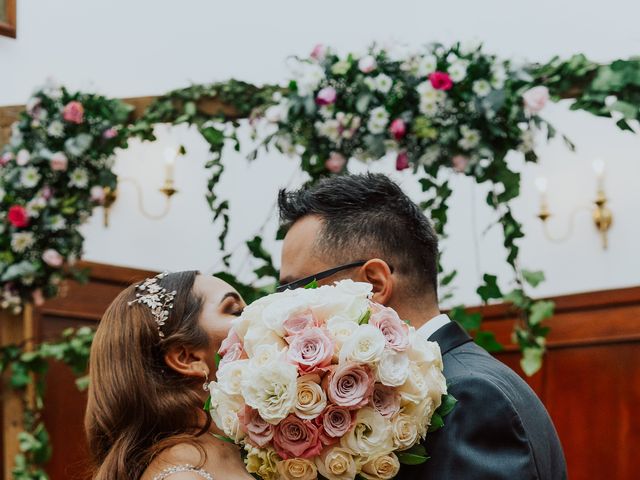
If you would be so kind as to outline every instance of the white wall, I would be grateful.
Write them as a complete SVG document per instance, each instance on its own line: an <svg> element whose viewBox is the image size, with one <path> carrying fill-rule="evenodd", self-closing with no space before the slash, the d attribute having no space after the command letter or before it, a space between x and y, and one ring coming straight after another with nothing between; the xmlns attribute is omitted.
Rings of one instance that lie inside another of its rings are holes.
<svg viewBox="0 0 640 480"><path fill-rule="evenodd" d="M315 43L323 42L344 50L359 50L374 40L398 39L414 45L431 41L481 39L490 50L507 57L536 61L582 52L599 62L634 55L640 50L640 3L618 0L602 2L566 1L506 2L502 0L429 2L423 0L303 2L299 0L245 1L206 1L112 0L108 2L81 0L18 0L18 40L0 38L0 105L24 103L33 87L50 75L72 88L91 89L116 97L157 94L195 82L210 82L234 77L258 83L279 82L286 76L285 58L291 54L306 54ZM612 122L569 111L564 104L547 108L543 115L577 143L578 153L569 153L560 141L538 147L542 163L524 167L523 194L515 203L515 212L525 225L526 237L521 243L523 266L544 269L549 279L535 294L548 295L640 284L640 258L637 247L640 236L640 158L640 137L619 132ZM190 149L186 158L180 160L176 173L179 190L167 219L152 222L139 215L132 186L123 184L108 230L102 227L100 213L86 226L86 259L156 269L197 268L211 272L221 265L215 239L220 228L210 225L211 215L204 201L206 145L195 133L186 129L161 130L158 143L141 145L133 141L131 148L117 156L117 173L138 178L144 185L147 210L160 211L163 199L155 191L162 179L162 152L167 145L184 142ZM445 263L460 270L455 301L476 302L475 290L481 272L504 273L509 278L498 228L482 234L495 215L484 205L484 192L466 178L457 175L445 251ZM302 182L294 161L269 154L250 164L240 155L230 152L224 157L228 170L218 192L231 199L233 220L229 242L232 246L255 233L271 209L277 188ZM545 240L535 215L538 203L532 180L540 174L550 178L550 204L556 216L551 229L562 234L572 208L591 201L596 191L591 164L596 156L607 161L607 185L615 218L608 251L603 251L588 214L578 215L573 236L562 245ZM410 173L394 174L409 191L418 193ZM241 248L234 259L233 269L250 272ZM276 228L273 221L267 225L268 234ZM269 245L277 256L278 245Z"/></svg>

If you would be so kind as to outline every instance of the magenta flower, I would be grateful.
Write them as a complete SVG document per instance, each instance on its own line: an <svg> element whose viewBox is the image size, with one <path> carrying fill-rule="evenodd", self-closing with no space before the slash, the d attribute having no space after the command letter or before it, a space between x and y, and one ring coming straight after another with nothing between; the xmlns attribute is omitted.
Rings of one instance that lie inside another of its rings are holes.
<svg viewBox="0 0 640 480"><path fill-rule="evenodd" d="M401 171L405 169L409 168L410 164L409 163L409 159L408 155L404 150L397 155L396 162L396 170Z"/></svg>
<svg viewBox="0 0 640 480"><path fill-rule="evenodd" d="M453 81L448 73L440 71L435 71L429 75L429 79L433 88L437 90L441 90L445 91L451 89L453 85Z"/></svg>
<svg viewBox="0 0 640 480"><path fill-rule="evenodd" d="M401 140L405 136L406 132L406 125L403 120L398 118L392 121L390 125L389 130L393 137L397 140Z"/></svg>
<svg viewBox="0 0 640 480"><path fill-rule="evenodd" d="M321 106L331 105L336 102L337 96L337 91L332 87L326 87L321 89L318 93L316 97L316 103Z"/></svg>

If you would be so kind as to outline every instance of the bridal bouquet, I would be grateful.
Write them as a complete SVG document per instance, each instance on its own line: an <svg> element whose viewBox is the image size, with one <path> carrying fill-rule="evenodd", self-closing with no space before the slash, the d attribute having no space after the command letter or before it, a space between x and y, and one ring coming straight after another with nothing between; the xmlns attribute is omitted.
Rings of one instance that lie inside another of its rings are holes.
<svg viewBox="0 0 640 480"><path fill-rule="evenodd" d="M453 407L455 400L447 396L441 354L437 343L427 341L397 315L395 311L370 301L371 285L345 280L330 286L292 290L267 296L248 306L233 326L218 354L217 381L210 383L210 398L207 406L216 424L230 440L244 446L248 471L266 480L313 479L350 480L359 475L367 479L389 479L398 474L400 463L417 464L427 460L426 453L420 443L428 432L443 425L442 419Z"/></svg>

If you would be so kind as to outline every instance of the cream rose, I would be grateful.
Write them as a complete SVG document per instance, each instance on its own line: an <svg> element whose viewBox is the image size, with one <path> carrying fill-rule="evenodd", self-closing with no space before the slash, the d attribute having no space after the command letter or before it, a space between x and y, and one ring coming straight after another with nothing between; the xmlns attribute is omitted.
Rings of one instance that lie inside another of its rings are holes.
<svg viewBox="0 0 640 480"><path fill-rule="evenodd" d="M341 447L332 447L324 450L315 460L318 471L323 477L329 480L353 480L357 472L356 464L351 451Z"/></svg>
<svg viewBox="0 0 640 480"><path fill-rule="evenodd" d="M279 349L278 345L270 344L262 344L253 348L253 353L252 357L249 361L248 369L253 370L257 369L273 361L284 361L284 351Z"/></svg>
<svg viewBox="0 0 640 480"><path fill-rule="evenodd" d="M370 284L354 282L350 280L344 280L335 284L335 286L325 286L308 291L312 293L309 299L311 303L311 307L318 320L323 324L330 318L337 315L340 315L353 321L357 322L369 307L369 298L372 287Z"/></svg>
<svg viewBox="0 0 640 480"><path fill-rule="evenodd" d="M399 389L402 400L416 403L420 403L426 398L432 398L437 409L441 402L441 396L447 393L446 380L440 369L436 366L411 362L409 368L409 375L407 380Z"/></svg>
<svg viewBox="0 0 640 480"><path fill-rule="evenodd" d="M294 458L286 460L277 463L277 469L280 475L283 480L317 480L317 469L314 463L309 460L301 458Z"/></svg>
<svg viewBox="0 0 640 480"><path fill-rule="evenodd" d="M341 445L351 451L356 455L364 457L370 457L392 451L393 447L392 430L391 423L371 407L364 407L357 412L353 427L341 439Z"/></svg>
<svg viewBox="0 0 640 480"><path fill-rule="evenodd" d="M248 363L248 360L239 360L230 362L220 366L216 372L217 382L220 388L228 395L239 395L241 392L242 377Z"/></svg>
<svg viewBox="0 0 640 480"><path fill-rule="evenodd" d="M372 459L363 465L360 474L363 477L368 480L390 480L398 474L400 469L400 463L397 457L394 453L386 453L388 454L383 454Z"/></svg>
<svg viewBox="0 0 640 480"><path fill-rule="evenodd" d="M419 364L435 365L441 370L443 367L441 351L438 343L430 341L424 338L425 337L412 329L410 336L410 348L408 351L409 359Z"/></svg>
<svg viewBox="0 0 640 480"><path fill-rule="evenodd" d="M408 415L401 413L392 418L393 437L394 449L399 450L404 450L410 448L418 442L420 438L419 435L419 426L414 418ZM419 421L423 424L423 419Z"/></svg>
<svg viewBox="0 0 640 480"><path fill-rule="evenodd" d="M211 398L210 411L211 417L218 428L223 431L225 435L231 438L235 441L241 440L245 435L240 426L240 422L238 417L238 413L243 407L242 399L238 396L231 396L226 394L216 382L211 382L209 386Z"/></svg>
<svg viewBox="0 0 640 480"><path fill-rule="evenodd" d="M416 425L418 434L422 441L427 435L428 428L431 422L431 418L435 410L434 405L435 405L433 399L429 397L419 403L408 402L402 407L402 411L401 413L410 417L415 425Z"/></svg>
<svg viewBox="0 0 640 480"><path fill-rule="evenodd" d="M242 394L246 403L258 411L261 417L268 423L276 424L287 416L295 407L297 395L297 371L295 366L280 361L271 361L258 369L245 372L241 386Z"/></svg>
<svg viewBox="0 0 640 480"><path fill-rule="evenodd" d="M277 470L277 463L281 461L281 459L273 449L262 449L254 447L249 444L245 444L245 450L247 453L246 462L246 466L248 473L257 474L264 480L279 480L279 474Z"/></svg>
<svg viewBox="0 0 640 480"><path fill-rule="evenodd" d="M382 332L378 329L368 324L364 324L359 326L348 340L345 341L339 355L340 364L347 361L353 361L359 363L373 363L379 361L385 348L386 340Z"/></svg>
<svg viewBox="0 0 640 480"><path fill-rule="evenodd" d="M387 386L399 386L405 383L409 374L409 356L404 352L399 352L389 349L385 349L377 366L376 375L378 381Z"/></svg>
<svg viewBox="0 0 640 480"><path fill-rule="evenodd" d="M297 397L295 407L295 414L300 418L308 420L314 419L323 412L327 404L327 398L325 393L320 384L320 376L315 374L309 374L297 378Z"/></svg>
<svg viewBox="0 0 640 480"><path fill-rule="evenodd" d="M251 324L244 337L244 348L249 357L253 357L257 347L261 345L274 345L281 350L286 347L286 343L284 339L273 330L269 328L262 321L258 321Z"/></svg>
<svg viewBox="0 0 640 480"><path fill-rule="evenodd" d="M345 341L347 341L353 334L358 327L358 322L343 315L338 314L328 319L326 323L326 328L335 340L336 344L336 352L340 351ZM337 361L337 355L335 359Z"/></svg>

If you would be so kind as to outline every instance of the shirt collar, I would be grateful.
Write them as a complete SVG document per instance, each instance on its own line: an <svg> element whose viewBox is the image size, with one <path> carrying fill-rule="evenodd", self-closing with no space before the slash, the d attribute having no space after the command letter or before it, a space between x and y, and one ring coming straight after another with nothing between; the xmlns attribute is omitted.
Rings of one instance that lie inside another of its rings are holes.
<svg viewBox="0 0 640 480"><path fill-rule="evenodd" d="M428 321L417 330L424 338L428 339L438 330L445 325L451 322L450 318L445 314L440 314Z"/></svg>

